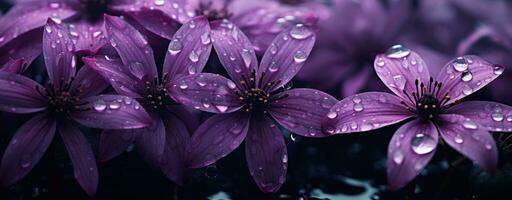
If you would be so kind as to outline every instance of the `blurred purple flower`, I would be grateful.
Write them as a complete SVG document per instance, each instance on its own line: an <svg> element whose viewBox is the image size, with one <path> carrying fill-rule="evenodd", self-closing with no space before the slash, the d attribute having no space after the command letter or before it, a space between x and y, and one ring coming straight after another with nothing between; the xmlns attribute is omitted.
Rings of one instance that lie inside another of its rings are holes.
<svg viewBox="0 0 512 200"><path fill-rule="evenodd" d="M94 155L86 139L77 127L76 123L92 128L109 129L126 129L146 127L151 124L151 118L139 104L135 102L129 105L122 102L133 102L130 97L115 95L96 95L109 86L95 73L85 65L76 73L77 64L76 57L73 53L74 47L65 25L60 25L49 19L43 37L43 49L45 61L50 82L45 87L26 77L14 73L0 72L0 110L13 113L38 113L34 117L20 127L11 140L4 154L0 168L0 184L4 186L12 184L23 178L37 163L51 143L56 131L58 131L66 147L74 168L75 177L87 194L93 197L97 189L98 177Z"/></svg>
<svg viewBox="0 0 512 200"><path fill-rule="evenodd" d="M8 58L23 58L29 63L40 54L42 29L45 24L47 19L50 18L59 23L65 21L69 26L68 30L78 53L91 55L95 53L106 43L103 28L103 14L107 13L123 15L135 20L148 30L165 38L170 38L180 24L168 16L178 12L169 5L164 5L165 0L17 0L13 8L0 18L0 63L5 63Z"/></svg>
<svg viewBox="0 0 512 200"><path fill-rule="evenodd" d="M374 0L363 0L359 1L347 0L333 0L332 5L331 15L328 19L318 22L319 33L318 42L312 54L310 59L302 71L299 73L298 78L306 81L315 87L325 89L330 89L336 86L342 86L342 95L346 96L351 95L369 86L375 85L371 78L372 69L371 64L376 55L385 51L385 49L395 43L401 27L407 18L410 4L406 1L390 1L386 8L382 1Z"/></svg>
<svg viewBox="0 0 512 200"><path fill-rule="evenodd" d="M154 125L143 129L123 130L105 130L100 139L99 161L105 161L109 160L123 152L131 144L135 142L139 152L146 162L155 167L161 167L166 175L178 184L182 184L186 175L185 151L190 140L190 134L198 125L197 119L189 112L167 95L165 85L171 81L185 74L193 74L201 72L209 57L212 45L209 36L210 29L207 19L202 16L194 18L180 28L173 37L169 45L169 50L165 60L161 79L159 77L152 50L143 36L133 27L118 17L105 16L105 26L110 43L118 54L103 55L99 54L93 57L84 58L83 60L106 79L119 94L135 98L150 114Z"/></svg>
<svg viewBox="0 0 512 200"><path fill-rule="evenodd" d="M333 134L369 131L400 122L411 118L415 119L399 128L390 141L388 149L388 181L392 190L399 189L410 181L424 168L434 155L440 135L447 144L491 173L495 171L497 163L497 152L496 145L489 131L512 131L512 107L494 102L472 101L458 103L465 97L482 88L503 73L504 67L492 64L476 56L463 56L455 59L446 64L435 80L430 76L429 71L422 58L417 54L402 46L394 46L388 50L386 54L377 56L374 66L378 76L395 95L379 92L371 92L358 94L344 99L332 107L324 119L323 126L326 132Z"/></svg>
<svg viewBox="0 0 512 200"><path fill-rule="evenodd" d="M26 69L27 63L22 59L9 59L4 65L0 67L0 72L21 73Z"/></svg>
<svg viewBox="0 0 512 200"><path fill-rule="evenodd" d="M200 126L192 136L189 152L190 166L196 168L207 166L224 157L240 145L242 141L246 138L245 149L247 162L251 173L259 188L264 192L276 192L286 179L288 157L284 139L274 120L287 129L297 134L308 137L320 137L329 136L321 131L321 120L331 106L336 103L336 99L321 91L310 89L295 89L279 92L278 90L293 78L296 73L301 69L309 54L316 38L313 32L305 26L299 25L278 35L269 46L265 53L259 66L253 47L249 40L239 28L222 22L212 24L212 41L221 62L232 80L216 74L200 73L183 77L175 81L167 87L172 97L184 104L206 112L220 113L211 117Z"/></svg>

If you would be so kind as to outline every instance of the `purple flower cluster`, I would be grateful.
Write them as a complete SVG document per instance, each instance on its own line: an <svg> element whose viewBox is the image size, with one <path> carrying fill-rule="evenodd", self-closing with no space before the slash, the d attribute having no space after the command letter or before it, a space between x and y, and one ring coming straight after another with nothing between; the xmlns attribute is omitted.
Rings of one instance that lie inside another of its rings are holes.
<svg viewBox="0 0 512 200"><path fill-rule="evenodd" d="M404 0L333 0L329 1L297 0L15 0L12 8L0 18L0 112L31 116L14 133L2 155L0 166L0 186L10 186L25 177L43 156L58 132L73 166L75 179L90 197L96 194L99 179L96 161L107 162L134 145L143 160L153 168L160 170L171 180L180 186L188 182L194 169L212 165L243 145L248 168L259 189L266 194L276 192L286 180L289 157L283 132L316 138L371 131L403 121L388 145L387 173L390 190L400 189L416 177L433 157L439 144L446 144L492 174L497 168L499 149L492 136L492 132L512 132L512 107L491 101L463 100L490 83L489 92L495 100L512 101L507 85L512 79L504 65L511 64L512 46L512 3L499 0L488 2L481 0L439 0L412 2ZM100 132L98 150L94 151L84 134ZM301 86L314 88L289 88L290 83L296 75ZM388 88L393 93L369 92ZM42 51L44 62L37 60ZM483 56L463 55L467 53L475 53ZM334 97L345 97L340 102Z"/></svg>

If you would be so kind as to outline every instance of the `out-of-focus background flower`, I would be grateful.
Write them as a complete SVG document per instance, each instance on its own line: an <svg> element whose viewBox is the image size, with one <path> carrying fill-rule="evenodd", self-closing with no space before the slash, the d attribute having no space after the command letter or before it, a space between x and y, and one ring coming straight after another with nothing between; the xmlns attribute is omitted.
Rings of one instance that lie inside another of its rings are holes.
<svg viewBox="0 0 512 200"><path fill-rule="evenodd" d="M317 31L317 41L310 56L302 70L284 89L306 87L320 89L339 99L357 93L367 91L387 91L373 70L374 57L395 44L402 44L419 53L426 62L432 74L445 73L439 70L451 59L461 55L474 54L506 67L505 73L486 88L474 94L470 99L495 101L512 105L512 90L509 85L512 81L512 1L508 0L247 0L228 0L233 4L230 8L242 17L238 19L249 37L254 34L252 42L260 48L265 48L269 39L273 39L274 24L293 23L303 23ZM146 164L137 153L133 145L128 147L124 153L108 162L98 163L99 181L96 199L225 199L329 199L336 200L353 199L357 200L406 199L412 196L417 199L508 199L512 193L512 136L505 133L492 133L499 148L500 161L496 175L489 175L468 160L460 160L461 156L447 146L442 146L430 163L416 179L416 188L407 187L395 192L389 191L386 179L386 153L388 143L399 124L362 134L340 135L324 138L305 138L284 130L288 151L288 167L287 180L276 194L264 194L258 189L247 168L243 146L213 165L194 171L189 182L182 186L175 185L160 171ZM66 154L64 143L57 137L43 158L25 178L15 185L0 189L0 199L89 199L74 178L71 163ZM14 133L30 116L0 113L0 150L2 154ZM255 4L268 4L270 14L283 16L264 18L262 12L253 12L263 20L273 19L263 27L250 27L255 19L243 10ZM149 32L157 63L162 63L169 40ZM40 55L23 74L41 82L44 78L44 62ZM86 135L97 153L100 130L86 129ZM223 72L213 53L205 69L209 72ZM0 0L0 10L5 14L14 3L28 0ZM203 121L211 115L202 112L201 117Z"/></svg>

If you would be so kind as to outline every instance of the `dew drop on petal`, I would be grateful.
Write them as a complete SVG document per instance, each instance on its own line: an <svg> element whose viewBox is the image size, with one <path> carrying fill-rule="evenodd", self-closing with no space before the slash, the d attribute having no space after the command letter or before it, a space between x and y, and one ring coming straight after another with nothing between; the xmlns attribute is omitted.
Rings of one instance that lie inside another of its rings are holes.
<svg viewBox="0 0 512 200"><path fill-rule="evenodd" d="M466 59L462 57L459 57L455 59L453 63L453 66L456 71L462 72L468 69L468 63Z"/></svg>
<svg viewBox="0 0 512 200"><path fill-rule="evenodd" d="M406 80L402 75L396 75L392 77L395 83L395 85L399 88L397 89L403 90L405 88Z"/></svg>
<svg viewBox="0 0 512 200"><path fill-rule="evenodd" d="M247 49L242 49L241 55L243 60L246 67L249 67L252 61L251 54L249 50Z"/></svg>
<svg viewBox="0 0 512 200"><path fill-rule="evenodd" d="M335 111L332 111L328 112L327 116L329 119L333 119L337 117L337 113Z"/></svg>
<svg viewBox="0 0 512 200"><path fill-rule="evenodd" d="M376 61L377 66L382 67L386 64L385 63L384 59L383 59L379 57Z"/></svg>
<svg viewBox="0 0 512 200"><path fill-rule="evenodd" d="M496 113L491 114L491 116L494 121L499 122L503 121L504 117L502 113L500 112L494 112Z"/></svg>
<svg viewBox="0 0 512 200"><path fill-rule="evenodd" d="M303 24L297 24L291 29L290 34L292 38L300 40L310 37L313 34L311 30Z"/></svg>
<svg viewBox="0 0 512 200"><path fill-rule="evenodd" d="M504 71L505 67L501 65L495 65L493 71L494 74L497 75L501 75Z"/></svg>
<svg viewBox="0 0 512 200"><path fill-rule="evenodd" d="M133 62L129 64L128 67L130 71L130 73L139 79L141 79L144 75L144 66L139 62Z"/></svg>
<svg viewBox="0 0 512 200"><path fill-rule="evenodd" d="M228 108L228 106L222 105L215 105L216 108L222 113L226 112Z"/></svg>
<svg viewBox="0 0 512 200"><path fill-rule="evenodd" d="M232 133L236 135L240 134L242 132L243 126L242 126L237 123L236 123L228 130Z"/></svg>
<svg viewBox="0 0 512 200"><path fill-rule="evenodd" d="M467 85L467 84L463 86L462 91L464 95L469 95L473 92L473 88L469 85Z"/></svg>
<svg viewBox="0 0 512 200"><path fill-rule="evenodd" d="M353 102L357 104L357 103L361 103L362 99L357 95L355 95L352 100L353 100Z"/></svg>
<svg viewBox="0 0 512 200"><path fill-rule="evenodd" d="M183 46L180 40L176 39L173 39L169 44L168 51L171 55L175 55L181 52L181 51L183 47Z"/></svg>
<svg viewBox="0 0 512 200"><path fill-rule="evenodd" d="M402 45L398 44L399 45L394 45L386 51L386 56L390 58L401 58L405 57L409 55L411 51L407 48Z"/></svg>
<svg viewBox="0 0 512 200"><path fill-rule="evenodd" d="M118 101L114 101L109 104L109 109L114 110L116 110L120 108L121 106L121 105Z"/></svg>
<svg viewBox="0 0 512 200"><path fill-rule="evenodd" d="M103 99L99 99L93 103L93 108L97 111L103 111L105 110L107 106L105 102L106 101L101 100Z"/></svg>
<svg viewBox="0 0 512 200"><path fill-rule="evenodd" d="M282 157L282 161L283 163L287 163L288 161L288 157L285 153Z"/></svg>
<svg viewBox="0 0 512 200"><path fill-rule="evenodd" d="M307 56L305 52L299 50L295 52L293 58L296 63L300 63L304 62L307 58Z"/></svg>
<svg viewBox="0 0 512 200"><path fill-rule="evenodd" d="M403 154L400 150L396 150L393 154L393 162L399 165L402 163L404 159L404 155Z"/></svg>
<svg viewBox="0 0 512 200"><path fill-rule="evenodd" d="M206 32L201 35L201 40L202 44L206 45L210 43L211 41L210 35L209 32Z"/></svg>
<svg viewBox="0 0 512 200"><path fill-rule="evenodd" d="M199 58L198 53L197 55L196 51L192 50L190 54L189 53L189 57L190 61L195 62L193 63L198 62Z"/></svg>
<svg viewBox="0 0 512 200"><path fill-rule="evenodd" d="M358 103L354 104L354 108L353 106L354 111L359 112L364 110L364 108L362 104L361 103Z"/></svg>
<svg viewBox="0 0 512 200"><path fill-rule="evenodd" d="M157 6L161 6L165 4L165 0L154 0L154 4Z"/></svg>
<svg viewBox="0 0 512 200"><path fill-rule="evenodd" d="M417 133L411 140L411 149L416 153L421 155L422 154L426 154L432 152L435 148L437 144L435 140L431 137L430 136L423 133Z"/></svg>
<svg viewBox="0 0 512 200"><path fill-rule="evenodd" d="M462 137L458 132L454 138L454 141L459 144L463 143L464 141Z"/></svg>
<svg viewBox="0 0 512 200"><path fill-rule="evenodd" d="M462 123L463 127L467 129L476 130L478 127L476 123L469 119L465 119Z"/></svg>
<svg viewBox="0 0 512 200"><path fill-rule="evenodd" d="M233 81L229 80L227 82L227 86L231 89L235 89L236 87L235 83Z"/></svg>
<svg viewBox="0 0 512 200"><path fill-rule="evenodd" d="M275 72L279 70L277 63L274 61L273 60L270 64L269 68L267 69L271 72Z"/></svg>
<svg viewBox="0 0 512 200"><path fill-rule="evenodd" d="M466 70L467 71L464 71L461 75L461 80L465 82L471 81L473 78L473 76L471 72Z"/></svg>
<svg viewBox="0 0 512 200"><path fill-rule="evenodd" d="M278 49L277 48L276 44L274 43L272 43L269 47L269 49L270 53L275 54L276 54Z"/></svg>
<svg viewBox="0 0 512 200"><path fill-rule="evenodd" d="M484 149L491 150L492 148L492 144L486 143L484 147L486 148Z"/></svg>

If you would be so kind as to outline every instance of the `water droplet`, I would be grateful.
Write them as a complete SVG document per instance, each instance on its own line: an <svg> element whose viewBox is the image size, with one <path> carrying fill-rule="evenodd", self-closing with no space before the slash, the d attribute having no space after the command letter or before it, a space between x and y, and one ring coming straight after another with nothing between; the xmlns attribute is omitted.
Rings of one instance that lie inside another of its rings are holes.
<svg viewBox="0 0 512 200"><path fill-rule="evenodd" d="M271 72L275 72L278 71L279 68L278 67L277 63L274 61L273 60L270 64L269 68L267 69Z"/></svg>
<svg viewBox="0 0 512 200"><path fill-rule="evenodd" d="M395 83L395 85L399 88L397 89L403 90L405 88L406 80L402 75L396 75L392 77Z"/></svg>
<svg viewBox="0 0 512 200"><path fill-rule="evenodd" d="M435 148L437 144L435 140L431 137L430 136L423 133L417 133L411 140L411 149L416 153L421 155L422 154L426 154L432 152Z"/></svg>
<svg viewBox="0 0 512 200"><path fill-rule="evenodd" d="M269 45L269 50L271 54L276 54L278 49L277 50L277 45L275 43L271 43L270 47Z"/></svg>
<svg viewBox="0 0 512 200"><path fill-rule="evenodd" d="M154 0L154 4L157 6L161 6L165 4L165 0Z"/></svg>
<svg viewBox="0 0 512 200"><path fill-rule="evenodd" d="M283 163L287 163L288 162L288 158L286 154L285 153L282 157L282 161Z"/></svg>
<svg viewBox="0 0 512 200"><path fill-rule="evenodd" d="M393 46L386 51L386 56L390 58L401 58L405 57L409 55L411 51L407 48L402 45L398 44Z"/></svg>
<svg viewBox="0 0 512 200"><path fill-rule="evenodd" d="M206 86L207 84L206 80L203 75L199 75L196 79L195 81L197 85L201 86L202 87Z"/></svg>
<svg viewBox="0 0 512 200"><path fill-rule="evenodd" d="M463 140L462 136L458 133L457 133L454 138L454 141L459 144L463 143L464 140Z"/></svg>
<svg viewBox="0 0 512 200"><path fill-rule="evenodd" d="M484 147L486 148L484 149L491 150L492 148L492 144L488 143L486 143Z"/></svg>
<svg viewBox="0 0 512 200"><path fill-rule="evenodd" d="M473 78L473 76L471 72L466 70L467 71L464 71L461 75L461 80L465 82L471 81Z"/></svg>
<svg viewBox="0 0 512 200"><path fill-rule="evenodd" d="M242 49L241 55L243 60L246 67L249 67L252 61L251 54L251 52L247 49L243 48L245 49Z"/></svg>
<svg viewBox="0 0 512 200"><path fill-rule="evenodd" d="M495 65L493 71L495 75L500 75L504 72L505 68L504 66L500 65Z"/></svg>
<svg viewBox="0 0 512 200"><path fill-rule="evenodd" d="M216 108L222 113L226 112L228 108L228 106L222 105L215 105Z"/></svg>
<svg viewBox="0 0 512 200"><path fill-rule="evenodd" d="M183 47L183 46L180 40L176 39L172 39L170 43L168 48L168 52L172 54L170 55L175 55L181 52L181 51Z"/></svg>
<svg viewBox="0 0 512 200"><path fill-rule="evenodd" d="M193 49L189 55L189 57L190 61L195 62L193 63L198 62L199 58L198 54L197 54Z"/></svg>
<svg viewBox="0 0 512 200"><path fill-rule="evenodd" d="M210 43L211 42L210 33L208 32L206 32L201 35L201 40L202 44L206 45Z"/></svg>
<svg viewBox="0 0 512 200"><path fill-rule="evenodd" d="M404 157L403 153L399 150L396 150L393 154L393 158L392 158L395 163L399 165L403 162L404 158Z"/></svg>
<svg viewBox="0 0 512 200"><path fill-rule="evenodd" d="M337 117L337 113L333 111L329 111L331 112L328 112L327 116L329 119L333 119Z"/></svg>
<svg viewBox="0 0 512 200"><path fill-rule="evenodd" d="M55 9L60 7L60 4L56 2L52 2L54 3L50 3L50 7Z"/></svg>
<svg viewBox="0 0 512 200"><path fill-rule="evenodd" d="M98 100L94 102L93 107L96 111L104 111L106 108L107 107L105 101L101 100L103 99L98 99Z"/></svg>
<svg viewBox="0 0 512 200"><path fill-rule="evenodd" d="M97 37L101 35L102 33L102 31L97 31L93 32L92 36L96 38Z"/></svg>
<svg viewBox="0 0 512 200"><path fill-rule="evenodd" d="M306 61L307 57L306 53L302 51L299 50L294 53L294 57L293 58L296 63L301 63L305 61Z"/></svg>
<svg viewBox="0 0 512 200"><path fill-rule="evenodd" d="M188 85L184 82L182 82L179 87L184 90L185 89L189 88L188 87Z"/></svg>
<svg viewBox="0 0 512 200"><path fill-rule="evenodd" d="M291 29L290 34L292 38L300 40L310 37L313 34L311 30L307 27L302 24L297 24Z"/></svg>
<svg viewBox="0 0 512 200"><path fill-rule="evenodd" d="M476 123L469 119L465 119L462 124L464 128L469 129L476 130L478 127Z"/></svg>
<svg viewBox="0 0 512 200"><path fill-rule="evenodd" d="M240 134L242 130L244 127L240 125L237 123L236 123L228 130L232 133L236 135Z"/></svg>
<svg viewBox="0 0 512 200"><path fill-rule="evenodd" d="M472 87L467 84L463 86L462 91L464 95L470 95L473 91Z"/></svg>
<svg viewBox="0 0 512 200"><path fill-rule="evenodd" d="M468 63L466 59L462 57L459 57L455 59L453 63L454 69L460 72L462 72L468 69Z"/></svg>
<svg viewBox="0 0 512 200"><path fill-rule="evenodd" d="M357 104L357 103L361 103L362 99L357 95L355 95L352 100L353 100L353 102Z"/></svg>
<svg viewBox="0 0 512 200"><path fill-rule="evenodd" d="M496 112L491 115L491 116L494 121L499 122L503 121L504 117L502 113L498 112Z"/></svg>
<svg viewBox="0 0 512 200"><path fill-rule="evenodd" d="M364 108L362 104L361 103L358 103L354 104L354 108L353 106L354 111L358 112L363 111Z"/></svg>
<svg viewBox="0 0 512 200"><path fill-rule="evenodd" d="M139 79L143 79L142 78L145 74L144 66L139 62L131 62L128 67L132 75L133 75Z"/></svg>
<svg viewBox="0 0 512 200"><path fill-rule="evenodd" d="M383 94L379 95L379 102L383 103L387 103L385 102L387 101L385 95L381 95Z"/></svg>
<svg viewBox="0 0 512 200"><path fill-rule="evenodd" d="M116 110L120 108L121 106L121 104L117 101L113 101L109 104L109 108L113 110Z"/></svg>
<svg viewBox="0 0 512 200"><path fill-rule="evenodd" d="M46 32L48 33L52 33L52 28L51 27L47 25L45 28Z"/></svg>
<svg viewBox="0 0 512 200"><path fill-rule="evenodd" d="M350 128L353 130L357 129L358 126L356 122L351 122L350 124Z"/></svg>
<svg viewBox="0 0 512 200"><path fill-rule="evenodd" d="M512 122L512 114L510 114L506 117L506 121L511 122Z"/></svg>
<svg viewBox="0 0 512 200"><path fill-rule="evenodd" d="M386 64L385 63L384 59L383 59L379 57L376 61L377 66L382 67Z"/></svg>

